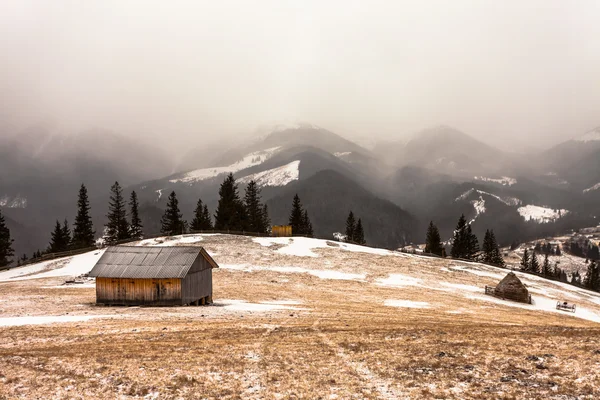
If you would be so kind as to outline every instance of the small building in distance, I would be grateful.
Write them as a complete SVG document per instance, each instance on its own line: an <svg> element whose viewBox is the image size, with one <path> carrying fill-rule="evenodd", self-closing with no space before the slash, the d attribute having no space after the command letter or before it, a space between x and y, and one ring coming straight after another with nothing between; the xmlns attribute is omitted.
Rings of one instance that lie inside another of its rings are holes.
<svg viewBox="0 0 600 400"><path fill-rule="evenodd" d="M493 295L500 298L507 299L515 301L524 303L531 304L531 297L526 287L517 276L513 272L509 272L499 283L493 290Z"/></svg>
<svg viewBox="0 0 600 400"><path fill-rule="evenodd" d="M276 225L271 227L271 235L277 237L291 237L292 235L292 227L289 225Z"/></svg>
<svg viewBox="0 0 600 400"><path fill-rule="evenodd" d="M114 246L108 248L88 275L96 278L96 300L97 304L116 305L140 305L151 306L202 305L212 303L212 269L219 267L203 247L155 247L133 246Z"/></svg>

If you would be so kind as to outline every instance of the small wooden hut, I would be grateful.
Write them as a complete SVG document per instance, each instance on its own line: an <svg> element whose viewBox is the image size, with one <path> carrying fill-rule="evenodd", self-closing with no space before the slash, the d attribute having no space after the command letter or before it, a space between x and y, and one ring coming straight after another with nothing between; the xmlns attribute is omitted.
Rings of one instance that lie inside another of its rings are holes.
<svg viewBox="0 0 600 400"><path fill-rule="evenodd" d="M111 305L137 305L170 306L192 304L196 305L212 303L212 269L219 267L203 247L156 247L114 246L108 248L88 275L96 278L96 289L97 303Z"/></svg>
<svg viewBox="0 0 600 400"><path fill-rule="evenodd" d="M513 272L509 272L499 283L495 288L493 292L494 296L519 302L531 304L531 297L525 285L521 281Z"/></svg>
<svg viewBox="0 0 600 400"><path fill-rule="evenodd" d="M271 235L277 237L291 237L292 235L292 227L289 225L274 225L276 226L272 226Z"/></svg>

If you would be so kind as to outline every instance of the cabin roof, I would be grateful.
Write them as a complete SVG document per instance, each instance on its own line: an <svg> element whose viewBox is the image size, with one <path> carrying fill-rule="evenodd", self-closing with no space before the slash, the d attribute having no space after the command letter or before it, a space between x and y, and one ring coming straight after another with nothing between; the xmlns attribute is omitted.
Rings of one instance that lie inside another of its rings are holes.
<svg viewBox="0 0 600 400"><path fill-rule="evenodd" d="M149 279L184 278L196 260L201 256L205 258L212 268L219 268L216 263L204 248L195 246L154 247L134 246L113 246L108 248L88 275L93 277L116 278Z"/></svg>

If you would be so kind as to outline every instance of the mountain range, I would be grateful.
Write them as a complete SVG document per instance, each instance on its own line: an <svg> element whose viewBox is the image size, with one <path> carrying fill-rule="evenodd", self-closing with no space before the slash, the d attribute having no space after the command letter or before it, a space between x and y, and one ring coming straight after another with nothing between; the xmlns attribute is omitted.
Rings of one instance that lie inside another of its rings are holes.
<svg viewBox="0 0 600 400"><path fill-rule="evenodd" d="M157 233L168 193L176 191L184 218L189 220L199 197L215 212L219 186L227 172L234 173L242 194L246 184L253 178L261 187L263 200L268 204L273 224L285 224L294 194L298 193L311 218L317 237L332 238L334 232L343 231L347 214L351 210L363 221L367 243L394 249L411 242L421 243L429 220L436 222L444 238L450 238L458 217L464 213L479 236L487 229L494 229L500 242L504 244L597 224L595 218L600 212L600 128L568 140L548 150L529 156L503 152L452 127L438 126L418 133L408 141L381 142L369 150L326 129L310 124L299 124L292 126L277 126L255 140L230 146L213 145L195 149L173 160L151 145L112 132L97 130L69 136L55 134L49 129L38 126L0 140L0 205L16 240L15 247L19 254L46 248L55 219L74 219L77 189L83 181L88 187L97 236L103 231L110 185L118 180L128 193L135 189L140 199L145 234Z"/></svg>

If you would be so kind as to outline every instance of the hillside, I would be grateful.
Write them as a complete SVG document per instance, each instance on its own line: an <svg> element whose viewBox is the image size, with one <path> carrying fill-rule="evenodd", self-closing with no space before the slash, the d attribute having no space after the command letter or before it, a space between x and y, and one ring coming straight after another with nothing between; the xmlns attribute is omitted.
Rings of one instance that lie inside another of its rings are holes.
<svg viewBox="0 0 600 400"><path fill-rule="evenodd" d="M289 185L284 192L270 199L267 203L273 224L283 224L287 223L293 197L297 192L304 207L308 211L316 236L323 238L333 238L333 233L344 231L347 215L351 209L357 218L362 218L366 239L371 245L394 249L410 242L416 233L416 220L407 212L390 202L379 198L342 174L331 170L324 170L305 180Z"/></svg>
<svg viewBox="0 0 600 400"><path fill-rule="evenodd" d="M321 240L300 238L255 238L220 235L196 235L140 241L138 246L203 245L221 266L213 272L215 305L207 307L96 307L93 279L82 285L61 285L66 278L88 272L103 252L99 251L1 272L0 360L5 367L0 390L7 398L42 397L51 392L58 397L103 398L107 396L160 398L204 396L208 398L285 398L294 397L351 398L429 398L468 399L496 397L553 399L595 397L600 395L596 371L600 349L597 339L600 329L600 295L567 285L519 274L532 294L534 305L519 304L484 295L484 285L495 285L508 271L480 264L428 258ZM578 303L576 314L556 311L554 305L560 299Z"/></svg>

